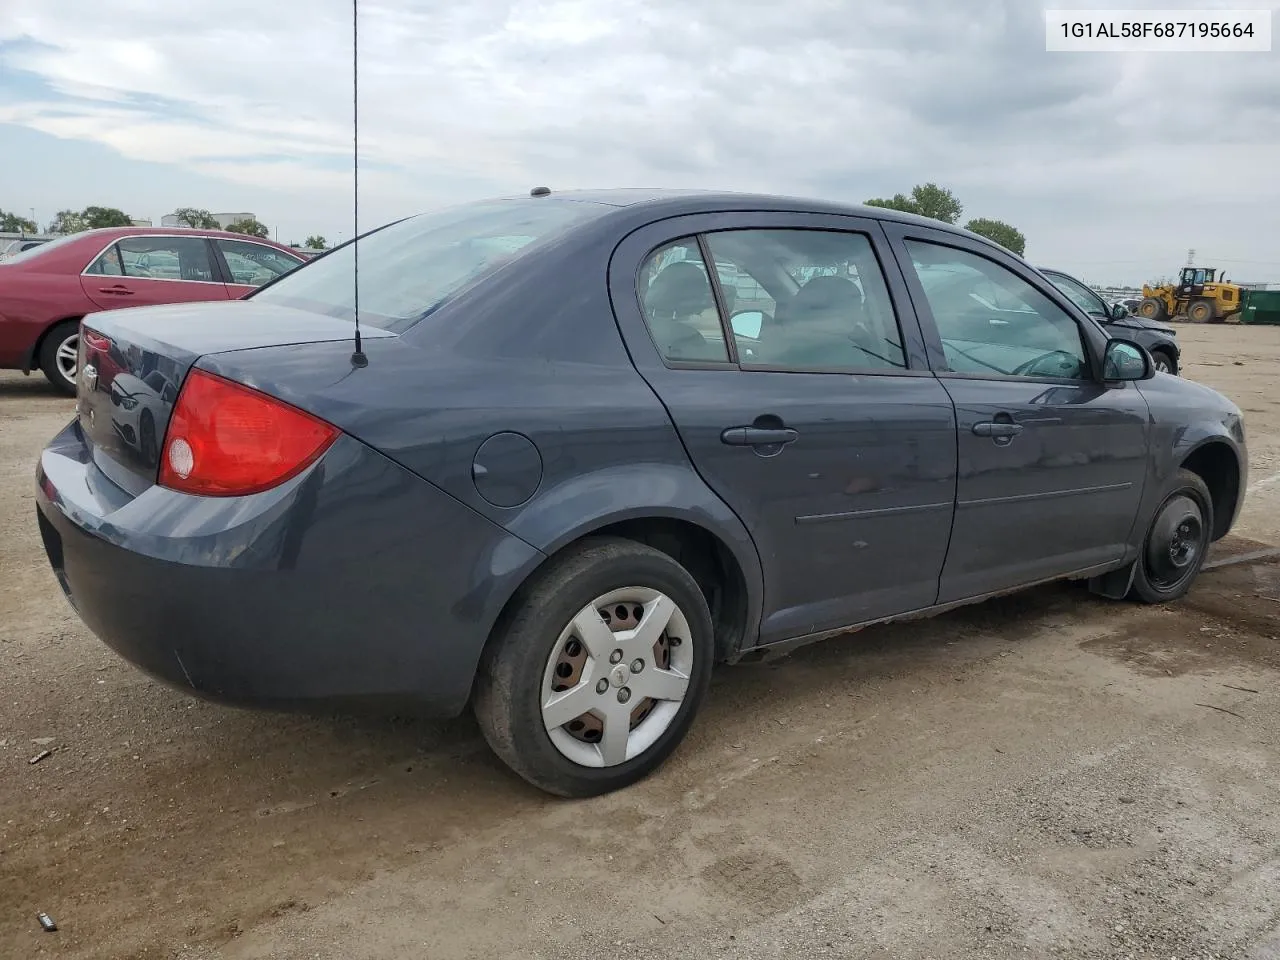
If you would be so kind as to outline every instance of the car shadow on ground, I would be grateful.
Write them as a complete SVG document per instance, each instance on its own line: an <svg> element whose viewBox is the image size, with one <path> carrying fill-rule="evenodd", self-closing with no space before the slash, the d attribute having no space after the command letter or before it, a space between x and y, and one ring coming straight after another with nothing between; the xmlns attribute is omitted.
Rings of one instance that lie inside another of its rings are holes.
<svg viewBox="0 0 1280 960"><path fill-rule="evenodd" d="M107 938L96 945L113 956L171 941L222 943L259 923L334 895L384 870L393 870L446 850L461 838L497 837L507 825L558 817L560 802L524 784L493 757L469 715L445 722L360 715L303 716L227 708L171 690L113 659L104 667L85 666L97 702L51 704L48 718L80 739L20 774L59 784L60 810L25 809L26 794L17 791L16 821L30 826L5 838L5 870L0 873L0 901L82 904L88 928ZM1188 601L1165 609L1095 599L1079 584L1050 585L964 608L929 620L879 626L805 647L782 659L719 669L704 710L672 762L628 792L567 805L611 812L636 804L675 809L747 765L748 752L767 740L776 752L807 748L815 733L858 721L850 715L911 694L961 690L958 680L984 678L1024 643L1041 650L1047 632L1069 632L1098 655L1167 673L1171 660L1150 651L1174 643L1200 652L1207 640L1199 625L1217 613L1218 596L1248 590L1247 570L1234 566L1205 575ZM129 884L131 910L160 909L173 929L136 929L111 924L110 890ZM173 910L169 898L180 885L184 907ZM1260 627L1268 613L1265 597L1257 601ZM1231 639L1231 656L1249 655Z"/></svg>
<svg viewBox="0 0 1280 960"><path fill-rule="evenodd" d="M72 399L55 388L44 375L37 371L28 376L0 377L0 399L14 399L47 397L51 399L64 400Z"/></svg>

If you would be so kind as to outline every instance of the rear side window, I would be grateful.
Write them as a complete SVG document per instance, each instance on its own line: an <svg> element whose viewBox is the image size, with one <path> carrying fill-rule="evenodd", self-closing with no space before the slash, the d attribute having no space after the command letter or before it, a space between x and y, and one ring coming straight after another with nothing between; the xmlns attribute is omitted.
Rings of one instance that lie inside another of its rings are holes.
<svg viewBox="0 0 1280 960"><path fill-rule="evenodd" d="M360 321L398 334L426 316L469 284L516 257L611 209L606 206L584 202L532 199L469 204L396 222L359 238ZM355 289L355 243L349 243L303 265L249 295L254 299L312 310L345 319L354 317Z"/></svg>
<svg viewBox="0 0 1280 960"><path fill-rule="evenodd" d="M782 230L742 230L708 234L707 241L723 290L741 366L818 372L905 369L907 365L901 337L884 277L870 241L864 234L839 231L786 229Z"/></svg>
<svg viewBox="0 0 1280 960"><path fill-rule="evenodd" d="M640 282L640 298L647 325L660 352L666 360L728 362L729 356L710 279L695 238L686 238L664 246L651 254L642 268Z"/></svg>
<svg viewBox="0 0 1280 960"><path fill-rule="evenodd" d="M123 269L117 244L112 244L96 258L85 271L86 274L100 276L123 276Z"/></svg>
<svg viewBox="0 0 1280 960"><path fill-rule="evenodd" d="M207 240L201 237L127 237L114 244L96 259L85 272L92 275L122 276L137 279L201 282L215 282Z"/></svg>

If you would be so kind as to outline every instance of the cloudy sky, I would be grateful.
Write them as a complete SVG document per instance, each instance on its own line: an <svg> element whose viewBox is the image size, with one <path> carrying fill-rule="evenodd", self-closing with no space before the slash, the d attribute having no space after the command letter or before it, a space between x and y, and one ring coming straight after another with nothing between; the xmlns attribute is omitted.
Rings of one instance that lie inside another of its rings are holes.
<svg viewBox="0 0 1280 960"><path fill-rule="evenodd" d="M971 215L1007 220L1028 235L1028 258L1104 283L1140 281L1176 270L1191 247L1241 280L1280 280L1280 54L1046 54L1042 5L1032 0L570 0L361 0L360 59L363 226L458 200L528 191L529 187L692 186L821 196L857 202L932 180L954 189ZM0 207L47 221L57 209L101 203L156 220L179 205L255 213L287 242L320 232L332 240L351 236L351 8L349 0L222 0L213 6L136 0L0 0ZM1217 6L1277 7L1257 0Z"/></svg>

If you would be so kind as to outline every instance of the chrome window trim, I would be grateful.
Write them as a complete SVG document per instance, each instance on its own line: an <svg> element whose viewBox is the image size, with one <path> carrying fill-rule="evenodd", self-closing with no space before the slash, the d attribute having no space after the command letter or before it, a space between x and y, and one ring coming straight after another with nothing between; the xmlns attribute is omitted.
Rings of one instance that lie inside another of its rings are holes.
<svg viewBox="0 0 1280 960"><path fill-rule="evenodd" d="M202 233L193 234L164 232L165 233L128 234L114 238L105 244L88 262L80 273L80 277L107 277L114 276L123 279L166 282L209 284L223 286L247 286L239 283L229 283L219 280L208 281L149 277L130 277L126 275L89 274L89 269L115 244L127 239L201 239L207 241L215 241L219 239L232 239L224 237L212 237ZM243 242L255 244L280 253L285 252L269 244L262 243L259 238L246 238ZM306 262L304 258L298 258L299 265ZM209 266L214 267L212 260Z"/></svg>

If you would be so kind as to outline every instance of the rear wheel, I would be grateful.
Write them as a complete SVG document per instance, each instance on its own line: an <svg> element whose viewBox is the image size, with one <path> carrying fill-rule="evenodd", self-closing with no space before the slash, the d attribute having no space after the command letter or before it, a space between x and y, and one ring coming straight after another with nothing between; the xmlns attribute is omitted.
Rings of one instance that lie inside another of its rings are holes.
<svg viewBox="0 0 1280 960"><path fill-rule="evenodd" d="M706 600L690 573L664 553L633 541L610 539L589 541L557 561L518 599L486 650L477 680L474 708L479 725L494 752L519 775L545 791L567 798L604 794L638 781L658 767L682 741L706 692L713 660L713 630Z"/></svg>
<svg viewBox="0 0 1280 960"><path fill-rule="evenodd" d="M1188 317L1192 322L1199 323L1215 322L1216 312L1213 306L1210 302L1203 300L1199 300L1192 304L1188 311Z"/></svg>
<svg viewBox="0 0 1280 960"><path fill-rule="evenodd" d="M1187 592L1205 561L1213 527L1213 510L1210 492L1202 479L1196 474L1181 468L1176 475L1174 485L1157 510L1146 537L1136 567L1131 594L1146 603L1161 603L1180 598Z"/></svg>
<svg viewBox="0 0 1280 960"><path fill-rule="evenodd" d="M1143 300L1139 306L1137 311L1140 316L1146 319L1157 320L1162 320L1167 319L1166 303L1161 299L1156 297L1148 297Z"/></svg>
<svg viewBox="0 0 1280 960"><path fill-rule="evenodd" d="M66 321L56 325L45 337L39 350L39 364L42 371L53 386L66 395L74 395L76 391L76 381L78 370L79 321Z"/></svg>

